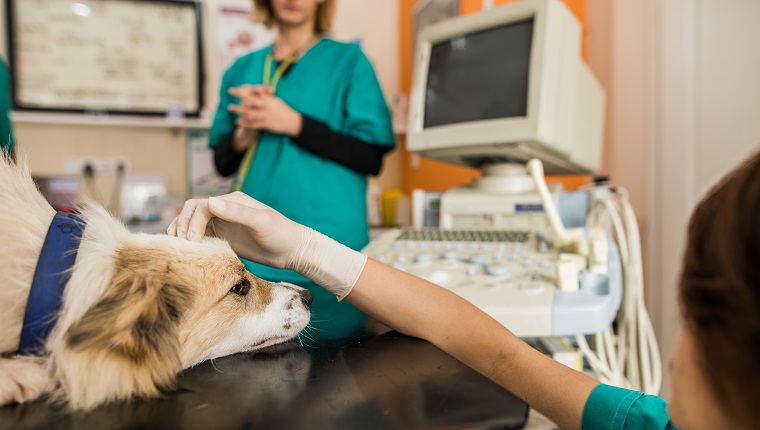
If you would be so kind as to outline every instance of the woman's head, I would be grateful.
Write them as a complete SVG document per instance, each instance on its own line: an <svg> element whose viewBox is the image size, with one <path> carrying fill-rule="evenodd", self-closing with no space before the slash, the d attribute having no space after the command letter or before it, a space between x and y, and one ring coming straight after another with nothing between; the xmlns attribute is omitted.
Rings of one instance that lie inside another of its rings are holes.
<svg viewBox="0 0 760 430"><path fill-rule="evenodd" d="M704 415L716 416L725 424L733 420L732 427L748 427L753 423L760 423L760 410L755 399L755 392L760 385L760 154L757 154L724 178L700 203L691 218L680 284L679 298L684 319L684 325L673 365L673 397L670 407L671 416L676 424L685 428L705 425Z"/></svg>
<svg viewBox="0 0 760 430"><path fill-rule="evenodd" d="M321 35L331 31L333 19L335 14L335 0L254 0L255 14L255 20L264 24L270 28L277 26L299 26L314 23L314 33Z"/></svg>

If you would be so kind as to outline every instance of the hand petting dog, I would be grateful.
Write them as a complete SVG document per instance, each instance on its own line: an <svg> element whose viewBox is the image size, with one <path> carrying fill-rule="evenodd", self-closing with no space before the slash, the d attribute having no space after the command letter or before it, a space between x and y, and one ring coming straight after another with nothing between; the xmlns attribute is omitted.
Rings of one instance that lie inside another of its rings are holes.
<svg viewBox="0 0 760 430"><path fill-rule="evenodd" d="M240 192L207 199L196 199L187 201L181 213L170 225L167 234L197 241L207 235L226 239L237 254L244 258L277 268L284 268L300 273L334 294L341 300L350 293L365 265L367 257L314 230L292 221L270 207Z"/></svg>

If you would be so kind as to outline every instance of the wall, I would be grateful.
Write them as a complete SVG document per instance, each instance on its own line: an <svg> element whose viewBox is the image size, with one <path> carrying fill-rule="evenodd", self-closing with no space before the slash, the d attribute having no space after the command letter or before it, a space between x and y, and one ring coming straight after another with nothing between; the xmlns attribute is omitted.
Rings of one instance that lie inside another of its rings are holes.
<svg viewBox="0 0 760 430"><path fill-rule="evenodd" d="M657 42L654 50L656 82L652 154L651 215L653 219L652 278L656 288L655 305L652 309L658 336L664 347L665 364L669 362L680 322L676 298L677 287L688 219L695 205L713 183L751 153L759 149L760 141L760 73L760 52L751 45L760 38L757 18L760 14L760 3L754 0L726 0L719 2L704 0L660 0L655 2Z"/></svg>
<svg viewBox="0 0 760 430"><path fill-rule="evenodd" d="M400 79L398 66L399 58L399 41L398 2L389 0L338 0L338 6L334 31L336 37L343 40L352 40L360 37L363 47L374 67L384 91L389 106L393 106L395 99L399 92ZM401 151L395 150L385 157L382 171L379 177L370 179L382 189L401 187Z"/></svg>
<svg viewBox="0 0 760 430"><path fill-rule="evenodd" d="M601 173L609 175L612 183L627 190L629 200L638 218L645 264L645 292L649 309L656 306L658 290L654 286L651 276L651 198L653 169L652 156L652 137L655 121L653 109L654 103L654 57L655 29L653 0L644 0L633 2L622 0L588 0L587 18L588 22L587 41L588 62L607 91L607 110L602 168Z"/></svg>
<svg viewBox="0 0 760 430"><path fill-rule="evenodd" d="M588 0L588 61L608 91L608 116L603 170L612 176L613 182L626 188L640 224L645 261L646 301L661 349L664 377L662 396L669 398L671 391L669 366L680 321L676 297L687 223L695 204L712 184L760 145L760 80L760 53L749 45L760 37L755 17L760 16L760 4L751 0L716 2L705 0Z"/></svg>
<svg viewBox="0 0 760 430"><path fill-rule="evenodd" d="M185 177L185 133L170 129L126 127L39 124L17 123L15 127L19 152L23 155L28 155L32 172L43 175L65 173L65 159L70 158L126 158L131 173L161 174L166 175L169 192L184 196L186 188ZM397 2L383 0L339 0L335 25L335 37L342 40L353 40L360 37L366 50L375 67L389 103L398 90L397 46ZM206 11L204 24L207 67L206 86L206 98L211 111L217 107L219 78L221 73L214 39L216 7L221 4L250 4L245 0L203 0ZM385 169L379 180L381 187L397 186L400 182L397 154L388 158ZM1 51L5 57L5 41L1 39L2 45ZM0 37L4 38L6 31L3 27Z"/></svg>

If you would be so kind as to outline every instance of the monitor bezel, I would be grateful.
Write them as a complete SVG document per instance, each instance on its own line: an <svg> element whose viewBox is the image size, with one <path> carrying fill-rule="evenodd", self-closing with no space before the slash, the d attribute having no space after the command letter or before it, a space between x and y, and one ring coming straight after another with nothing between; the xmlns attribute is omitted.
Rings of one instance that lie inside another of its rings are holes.
<svg viewBox="0 0 760 430"><path fill-rule="evenodd" d="M420 31L415 50L415 63L407 126L407 143L410 150L417 151L459 146L465 143L469 145L492 144L533 140L541 133L541 125L539 121L544 89L540 82L547 77L541 75L545 59L544 54L547 36L547 5L546 1L529 0L496 8L484 13L457 18L430 26ZM432 46L465 34L481 32L490 29L524 21L533 19L533 34L532 39L526 116L492 119L428 127L424 128L424 115L426 100L427 79Z"/></svg>

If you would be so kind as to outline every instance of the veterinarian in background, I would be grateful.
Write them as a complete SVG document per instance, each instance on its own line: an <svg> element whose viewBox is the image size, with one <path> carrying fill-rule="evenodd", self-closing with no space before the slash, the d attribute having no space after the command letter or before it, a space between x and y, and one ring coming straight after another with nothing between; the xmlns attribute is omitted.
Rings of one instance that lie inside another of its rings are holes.
<svg viewBox="0 0 760 430"><path fill-rule="evenodd" d="M723 429L758 429L760 414L755 395L760 382L760 229L760 153L726 176L698 205L691 219L679 288L679 303L683 322L672 366L672 399L668 405L658 397L603 384L536 351L484 312L450 291L370 259L288 219L239 192L216 198L189 201L168 232L188 238L201 238L206 232L227 238L237 254L278 267L286 267L305 274L341 299L345 298L375 318L402 333L425 339L509 390L566 429L672 429L675 424L680 430Z"/></svg>
<svg viewBox="0 0 760 430"><path fill-rule="evenodd" d="M0 58L0 151L10 153L12 158L15 158L15 139L13 135L12 124L10 120L10 85L7 66L4 60Z"/></svg>
<svg viewBox="0 0 760 430"><path fill-rule="evenodd" d="M384 156L395 146L389 110L372 66L358 45L339 42L326 37L331 27L335 10L335 0L255 0L256 20L279 30L274 45L242 57L227 70L222 79L219 105L210 131L209 144L214 150L216 168L223 176L236 175L235 189L255 198L298 222L316 230L355 250L362 249L369 241L366 217L367 176L379 174ZM307 279L295 273L246 262L248 269L254 274L267 280L291 282L310 289L316 295L312 309L314 330L307 333L310 338L335 338L348 336L363 326L364 315L348 303L339 303L330 295Z"/></svg>

